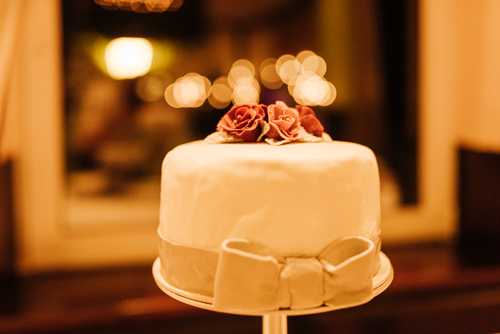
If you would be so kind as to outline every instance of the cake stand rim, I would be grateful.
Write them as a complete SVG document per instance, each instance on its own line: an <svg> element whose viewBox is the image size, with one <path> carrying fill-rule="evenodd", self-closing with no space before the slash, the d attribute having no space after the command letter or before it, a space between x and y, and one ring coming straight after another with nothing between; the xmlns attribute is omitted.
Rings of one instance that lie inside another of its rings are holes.
<svg viewBox="0 0 500 334"><path fill-rule="evenodd" d="M208 300L212 298L196 294L190 294L194 297L190 298L180 294L180 290L172 286L165 281L160 271L161 261L158 256L154 261L152 269L154 278L156 283L161 290L172 298L189 305L203 309L217 312L242 315L251 316L260 316L272 314L278 314L291 316L313 314L327 312L361 305L368 302L336 307L324 305L315 308L301 309L281 309L272 311L258 312L231 312L216 310ZM392 282L394 275L394 271L391 263L388 257L382 252L380 252L380 269L373 278L373 292L372 299L379 295L389 287Z"/></svg>

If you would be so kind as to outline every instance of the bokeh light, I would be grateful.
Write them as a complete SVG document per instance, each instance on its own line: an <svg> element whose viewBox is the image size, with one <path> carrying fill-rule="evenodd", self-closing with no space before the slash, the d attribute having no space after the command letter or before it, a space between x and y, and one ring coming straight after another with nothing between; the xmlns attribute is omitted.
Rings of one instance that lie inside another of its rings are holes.
<svg viewBox="0 0 500 334"><path fill-rule="evenodd" d="M122 37L113 40L108 43L105 50L105 59L107 71L110 76L115 79L129 79L142 76L148 73L151 67L153 56L153 46L147 39L139 38Z"/></svg>
<svg viewBox="0 0 500 334"><path fill-rule="evenodd" d="M327 68L325 60L311 51L305 50L297 55L297 59L300 63L302 67L302 72L315 72L318 76L322 77L325 75Z"/></svg>
<svg viewBox="0 0 500 334"><path fill-rule="evenodd" d="M253 64L249 61L245 59L241 59L234 62L228 75L228 81L233 90L237 84L238 80L243 79L254 78L255 74L255 68Z"/></svg>
<svg viewBox="0 0 500 334"><path fill-rule="evenodd" d="M325 106L333 103L336 96L336 90L334 86L324 78L313 72L306 72L292 78L288 87L288 91L293 97L297 103L304 105L308 105L312 106L317 105Z"/></svg>
<svg viewBox="0 0 500 334"><path fill-rule="evenodd" d="M251 103L258 103L260 96L260 86L255 77L255 67L249 60L241 59L233 63L227 78L232 91L232 102L235 104L244 102Z"/></svg>
<svg viewBox="0 0 500 334"><path fill-rule="evenodd" d="M178 79L165 90L165 98L170 105L177 108L188 107L193 108L201 106L207 99L211 106L217 109L226 108L231 103L259 103L261 91L261 86L257 80L255 67L249 60L239 59L233 63L227 76L219 76L211 86L208 79L198 74L190 74ZM286 84L289 93L298 104L313 106L317 105L324 106L330 105L335 99L337 94L335 86L324 78L327 68L325 60L311 51L306 50L299 53L296 57L289 54L282 55L278 59L272 58L267 58L260 64L259 71L261 83L267 88L275 90Z"/></svg>
<svg viewBox="0 0 500 334"><path fill-rule="evenodd" d="M241 77L237 82L233 89L232 100L234 104L246 102L247 103L258 103L260 96L260 86L255 78L251 77Z"/></svg>
<svg viewBox="0 0 500 334"><path fill-rule="evenodd" d="M327 81L324 77L327 68L326 63L323 58L308 50L300 52L296 57L288 55L283 56L278 59L276 66L277 71L279 71L281 79L288 85L288 92L294 99L299 104L312 106L316 105L325 106L332 104L336 97L337 92L333 84Z"/></svg>
<svg viewBox="0 0 500 334"><path fill-rule="evenodd" d="M329 89L330 95L321 101L320 105L323 106L327 106L332 104L336 98L337 96L337 91L335 86L330 82L328 82Z"/></svg>
<svg viewBox="0 0 500 334"><path fill-rule="evenodd" d="M169 85L165 91L164 97L168 104L176 108L196 108L201 106L207 98L208 92L210 91L211 85L210 81L205 77L195 73L190 73L176 80L173 84Z"/></svg>
<svg viewBox="0 0 500 334"><path fill-rule="evenodd" d="M325 79L319 76L312 72L306 72L308 73L303 73L296 77L297 78L293 86L289 86L291 89L291 93L295 100L301 104L306 105L318 105L324 100L325 96L329 96L329 87Z"/></svg>
<svg viewBox="0 0 500 334"><path fill-rule="evenodd" d="M294 56L287 54L279 57L276 63L276 71L283 82L286 84L295 76L299 74L301 70L301 65Z"/></svg>
<svg viewBox="0 0 500 334"><path fill-rule="evenodd" d="M273 90L278 89L282 87L283 83L276 70L276 59L272 58L268 58L262 62L260 68L260 77L263 85L268 88Z"/></svg>
<svg viewBox="0 0 500 334"><path fill-rule="evenodd" d="M227 77L222 76L216 79L212 85L208 99L210 105L217 109L222 109L226 107L231 103L232 99L232 90L229 84Z"/></svg>

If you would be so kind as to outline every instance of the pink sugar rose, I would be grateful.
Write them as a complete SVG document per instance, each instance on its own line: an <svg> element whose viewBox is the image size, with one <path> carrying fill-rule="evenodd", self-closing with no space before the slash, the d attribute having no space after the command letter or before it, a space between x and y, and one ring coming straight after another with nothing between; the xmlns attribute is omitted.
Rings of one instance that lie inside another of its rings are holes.
<svg viewBox="0 0 500 334"><path fill-rule="evenodd" d="M296 109L298 110L300 122L303 127L307 132L317 136L321 136L324 132L324 128L320 122L316 117L315 113L311 108L306 106L296 105Z"/></svg>
<svg viewBox="0 0 500 334"><path fill-rule="evenodd" d="M277 101L276 104L268 106L268 114L269 130L266 135L269 138L277 140L294 140L302 138L306 134L300 123L298 110L288 107L283 101Z"/></svg>
<svg viewBox="0 0 500 334"><path fill-rule="evenodd" d="M222 118L217 125L217 131L225 132L236 137L241 139L246 142L251 142L256 141L261 131L260 124L264 119L267 107L265 105L253 103L241 103L233 106Z"/></svg>

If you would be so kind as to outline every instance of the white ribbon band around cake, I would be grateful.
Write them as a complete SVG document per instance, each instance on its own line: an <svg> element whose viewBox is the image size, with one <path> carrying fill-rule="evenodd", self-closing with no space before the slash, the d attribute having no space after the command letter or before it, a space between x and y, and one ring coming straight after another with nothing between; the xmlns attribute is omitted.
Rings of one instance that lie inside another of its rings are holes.
<svg viewBox="0 0 500 334"><path fill-rule="evenodd" d="M373 242L360 236L347 237L335 240L316 257L283 257L265 246L242 239L228 239L223 242L220 252L175 244L160 235L160 248L161 274L167 283L188 296L198 295L213 305L215 310L225 312L258 312L285 309L305 309L319 307L323 305L339 308L363 304L373 298L373 287L374 261L376 248Z"/></svg>

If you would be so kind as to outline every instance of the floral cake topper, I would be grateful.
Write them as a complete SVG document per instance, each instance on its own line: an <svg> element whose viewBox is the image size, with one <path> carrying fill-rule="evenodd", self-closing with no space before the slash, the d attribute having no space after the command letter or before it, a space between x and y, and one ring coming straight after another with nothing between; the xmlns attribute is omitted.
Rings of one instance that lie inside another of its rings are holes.
<svg viewBox="0 0 500 334"><path fill-rule="evenodd" d="M207 143L246 142L259 142L264 141L272 145L280 145L295 141L308 142L333 141L329 135L324 132L324 128L311 108L306 106L298 105L294 108L288 107L282 100L268 106L263 104L251 103L240 103L233 106L221 119L217 125L216 131L204 139Z"/></svg>

